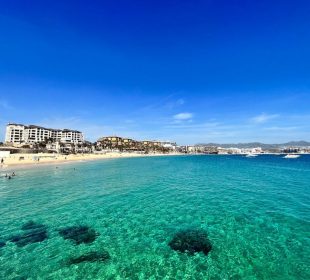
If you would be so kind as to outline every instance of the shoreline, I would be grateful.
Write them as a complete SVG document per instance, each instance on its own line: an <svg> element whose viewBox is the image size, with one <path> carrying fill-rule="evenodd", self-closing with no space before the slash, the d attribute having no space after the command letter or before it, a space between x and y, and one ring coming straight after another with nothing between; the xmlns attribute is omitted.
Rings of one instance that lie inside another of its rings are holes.
<svg viewBox="0 0 310 280"><path fill-rule="evenodd" d="M198 153L194 154L174 153L163 154L159 153L149 154L145 154L122 152L110 152L112 153L98 154L72 154L68 155L52 154L11 154L10 157L4 158L4 163L0 165L0 172L3 172L21 169L29 169L51 165L51 166L67 164L80 163L92 161L126 158L150 157L173 156L239 156L246 156L246 154L206 154ZM257 154L258 156L269 155L280 156L286 154L278 153L264 153L262 154ZM303 153L297 155L309 155L309 153ZM21 157L25 158L21 161L19 158ZM35 159L39 157L39 161Z"/></svg>
<svg viewBox="0 0 310 280"><path fill-rule="evenodd" d="M99 154L80 154L76 155L72 154L70 155L46 154L13 154L9 157L4 159L4 163L0 165L0 171L8 171L18 169L30 169L38 167L53 165L57 165L88 162L90 161L103 160L113 159L128 158L147 157L168 156L177 156L184 155L180 153L158 154L160 153L150 154L126 153L127 152L122 153L112 152L113 153ZM24 158L23 161L19 160L20 156ZM33 158L39 158L39 161L35 159Z"/></svg>

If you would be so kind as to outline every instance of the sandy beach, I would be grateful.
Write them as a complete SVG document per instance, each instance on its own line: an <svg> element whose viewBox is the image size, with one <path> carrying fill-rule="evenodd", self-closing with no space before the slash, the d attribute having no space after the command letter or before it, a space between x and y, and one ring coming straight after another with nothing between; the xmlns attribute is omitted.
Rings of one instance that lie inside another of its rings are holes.
<svg viewBox="0 0 310 280"><path fill-rule="evenodd" d="M104 154L71 154L67 155L55 154L44 153L34 154L12 154L8 157L4 158L4 162L0 166L0 170L8 170L14 168L34 167L47 164L60 164L85 161L107 159L125 158L138 157L161 156L175 155L179 155L177 153L165 154L153 153L155 154L142 154L138 153L118 152L109 152Z"/></svg>

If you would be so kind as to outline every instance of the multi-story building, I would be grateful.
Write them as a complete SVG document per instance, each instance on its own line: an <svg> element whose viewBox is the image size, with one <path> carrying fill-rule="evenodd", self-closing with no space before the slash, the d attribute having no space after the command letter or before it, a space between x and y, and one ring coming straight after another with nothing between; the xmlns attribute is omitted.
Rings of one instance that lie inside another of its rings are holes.
<svg viewBox="0 0 310 280"><path fill-rule="evenodd" d="M175 151L177 146L176 142L166 141L161 141L161 143L162 147L167 148L167 149Z"/></svg>
<svg viewBox="0 0 310 280"><path fill-rule="evenodd" d="M51 138L55 140L55 142L61 142L62 134L62 130L58 129L53 129L52 131Z"/></svg>
<svg viewBox="0 0 310 280"><path fill-rule="evenodd" d="M8 124L6 129L6 133L5 142L15 144L30 144L46 142L50 141L54 142L79 144L84 142L84 138L82 132L74 130L64 129L63 130L46 128L34 125L28 125L28 126L20 124Z"/></svg>
<svg viewBox="0 0 310 280"><path fill-rule="evenodd" d="M83 134L79 131L73 130L65 129L61 131L61 135L60 142L63 143L80 143L84 142Z"/></svg>
<svg viewBox="0 0 310 280"><path fill-rule="evenodd" d="M34 125L28 125L30 126L25 126L24 135L24 142L27 143L39 143L44 142L50 139L52 139L52 131L53 130L42 127Z"/></svg>
<svg viewBox="0 0 310 280"><path fill-rule="evenodd" d="M21 143L25 142L25 126L21 124L8 124L6 128L5 142L17 144L21 144Z"/></svg>

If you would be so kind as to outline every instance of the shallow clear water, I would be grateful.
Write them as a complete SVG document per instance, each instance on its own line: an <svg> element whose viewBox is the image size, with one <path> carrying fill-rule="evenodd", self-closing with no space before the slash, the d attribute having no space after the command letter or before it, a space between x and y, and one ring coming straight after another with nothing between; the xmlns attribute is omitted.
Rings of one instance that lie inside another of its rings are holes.
<svg viewBox="0 0 310 280"><path fill-rule="evenodd" d="M66 165L41 167L31 170L18 170L15 178L11 180L0 178L0 240L8 240L11 236L22 232L21 226L31 219L48 227L48 240L19 247L9 241L0 251L0 279L282 279L310 279L310 156L305 155L297 159L284 159L279 156L260 156L256 158L247 158L239 156L188 156L118 159ZM168 244L177 230L205 228L213 245L212 251L206 256L202 253L191 255L179 253L171 249ZM76 245L60 236L57 229L74 225L88 225L100 234L93 243ZM92 251L107 250L111 257L109 261L68 265L68 258Z"/></svg>

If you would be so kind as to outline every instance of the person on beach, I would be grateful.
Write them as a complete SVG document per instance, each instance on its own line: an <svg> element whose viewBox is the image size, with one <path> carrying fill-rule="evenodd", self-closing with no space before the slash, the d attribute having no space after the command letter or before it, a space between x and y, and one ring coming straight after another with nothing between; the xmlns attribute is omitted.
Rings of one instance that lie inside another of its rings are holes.
<svg viewBox="0 0 310 280"><path fill-rule="evenodd" d="M8 179L12 179L12 177L10 176L8 176Z"/></svg>
<svg viewBox="0 0 310 280"><path fill-rule="evenodd" d="M12 174L12 176L16 176L14 171Z"/></svg>
<svg viewBox="0 0 310 280"><path fill-rule="evenodd" d="M5 163L4 162L4 159L2 157L1 159L1 164Z"/></svg>

